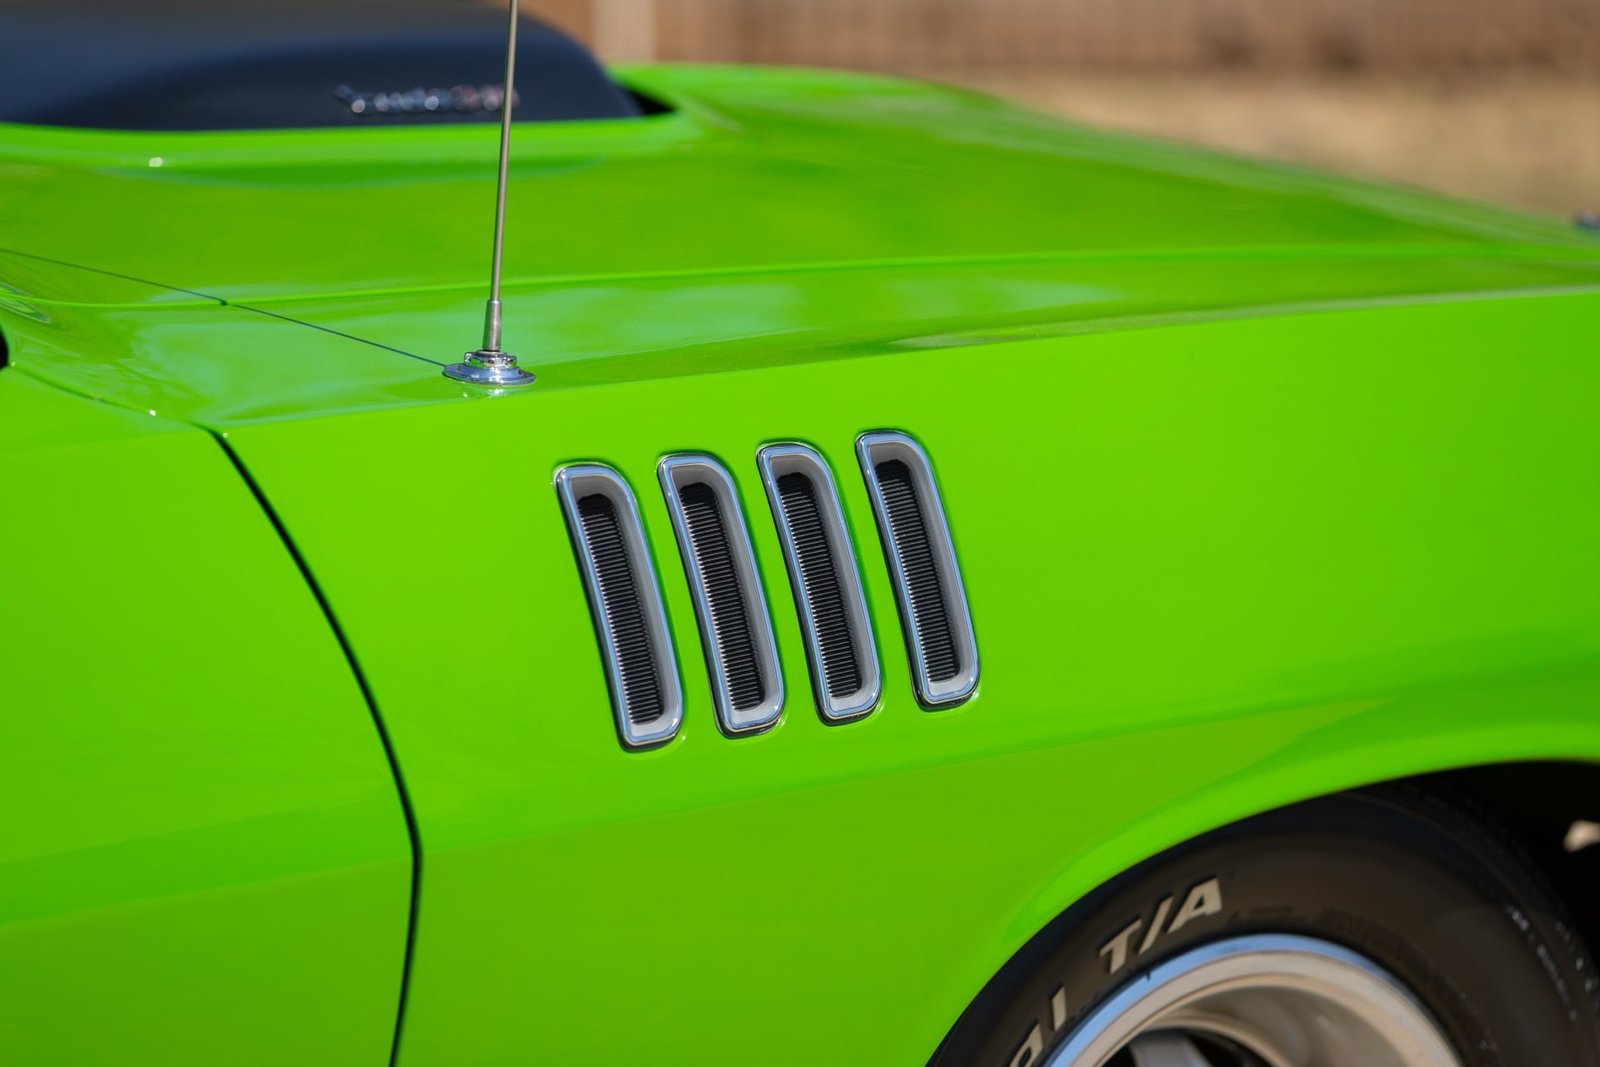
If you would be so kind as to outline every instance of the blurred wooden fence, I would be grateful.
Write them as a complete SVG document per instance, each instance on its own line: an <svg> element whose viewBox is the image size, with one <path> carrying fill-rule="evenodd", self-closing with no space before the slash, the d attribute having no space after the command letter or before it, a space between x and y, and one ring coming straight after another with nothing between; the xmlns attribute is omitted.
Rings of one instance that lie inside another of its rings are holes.
<svg viewBox="0 0 1600 1067"><path fill-rule="evenodd" d="M1600 0L530 0L529 6L593 44L605 58L800 63L897 71L961 68L1182 69L1253 68L1352 69L1442 69L1508 65L1587 69L1600 68Z"/></svg>

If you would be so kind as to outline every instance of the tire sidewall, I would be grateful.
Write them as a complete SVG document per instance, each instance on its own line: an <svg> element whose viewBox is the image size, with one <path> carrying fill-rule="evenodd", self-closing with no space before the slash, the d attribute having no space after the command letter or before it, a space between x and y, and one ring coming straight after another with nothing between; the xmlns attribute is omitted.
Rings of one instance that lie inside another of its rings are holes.
<svg viewBox="0 0 1600 1067"><path fill-rule="evenodd" d="M1326 798L1245 821L1165 853L1117 878L1077 904L1031 942L954 1029L937 1062L1006 1067L1040 1067L1098 1005L1163 962L1208 943L1253 934L1291 934L1320 939L1359 953L1398 979L1437 1022L1465 1067L1524 1067L1529 1064L1600 1067L1592 968L1558 912L1512 856L1446 804L1400 792L1366 792Z"/></svg>

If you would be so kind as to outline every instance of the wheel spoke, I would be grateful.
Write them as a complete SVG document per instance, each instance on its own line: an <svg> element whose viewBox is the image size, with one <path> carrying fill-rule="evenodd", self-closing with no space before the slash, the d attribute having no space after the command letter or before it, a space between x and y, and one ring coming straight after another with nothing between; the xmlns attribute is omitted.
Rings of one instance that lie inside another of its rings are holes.
<svg viewBox="0 0 1600 1067"><path fill-rule="evenodd" d="M1127 1047L1136 1067L1212 1067L1211 1062L1188 1036L1177 1032L1158 1032L1142 1036Z"/></svg>

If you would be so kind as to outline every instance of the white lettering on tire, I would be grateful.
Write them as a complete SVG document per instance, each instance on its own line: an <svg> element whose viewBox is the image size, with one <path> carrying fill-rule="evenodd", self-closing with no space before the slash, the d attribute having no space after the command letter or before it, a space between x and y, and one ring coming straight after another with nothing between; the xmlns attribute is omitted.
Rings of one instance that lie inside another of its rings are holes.
<svg viewBox="0 0 1600 1067"><path fill-rule="evenodd" d="M1037 1062L1043 1053L1043 1037L1040 1026L1035 1023L1020 1046L1008 1062L1008 1067L1029 1067Z"/></svg>
<svg viewBox="0 0 1600 1067"><path fill-rule="evenodd" d="M1141 929L1147 929L1146 935L1138 946L1137 955L1143 955L1152 949L1162 936L1173 934L1195 920L1220 913L1223 906L1219 879L1212 877L1191 887L1170 923L1163 928L1171 909L1173 897L1167 896L1158 901L1149 927L1145 928L1143 918L1137 918L1107 939L1099 949L1098 955L1106 960L1107 974L1116 974L1126 966L1132 953L1133 939Z"/></svg>
<svg viewBox="0 0 1600 1067"><path fill-rule="evenodd" d="M1168 934L1176 932L1193 920L1203 917L1218 914L1222 909L1222 900L1220 886L1217 878L1212 878L1198 884L1190 890L1189 894L1168 930Z"/></svg>

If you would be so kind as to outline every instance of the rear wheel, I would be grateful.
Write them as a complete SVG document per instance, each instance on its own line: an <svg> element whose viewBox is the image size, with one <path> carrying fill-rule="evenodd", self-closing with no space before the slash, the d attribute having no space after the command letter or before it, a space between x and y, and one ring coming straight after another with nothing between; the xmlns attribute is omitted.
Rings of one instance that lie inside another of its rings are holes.
<svg viewBox="0 0 1600 1067"><path fill-rule="evenodd" d="M948 1037L937 1063L1031 1067L1600 1067L1600 1013L1593 965L1569 922L1529 868L1486 822L1435 796L1396 787L1324 798L1236 824L1168 852L1128 872L1075 906L1042 933L982 995Z"/></svg>

